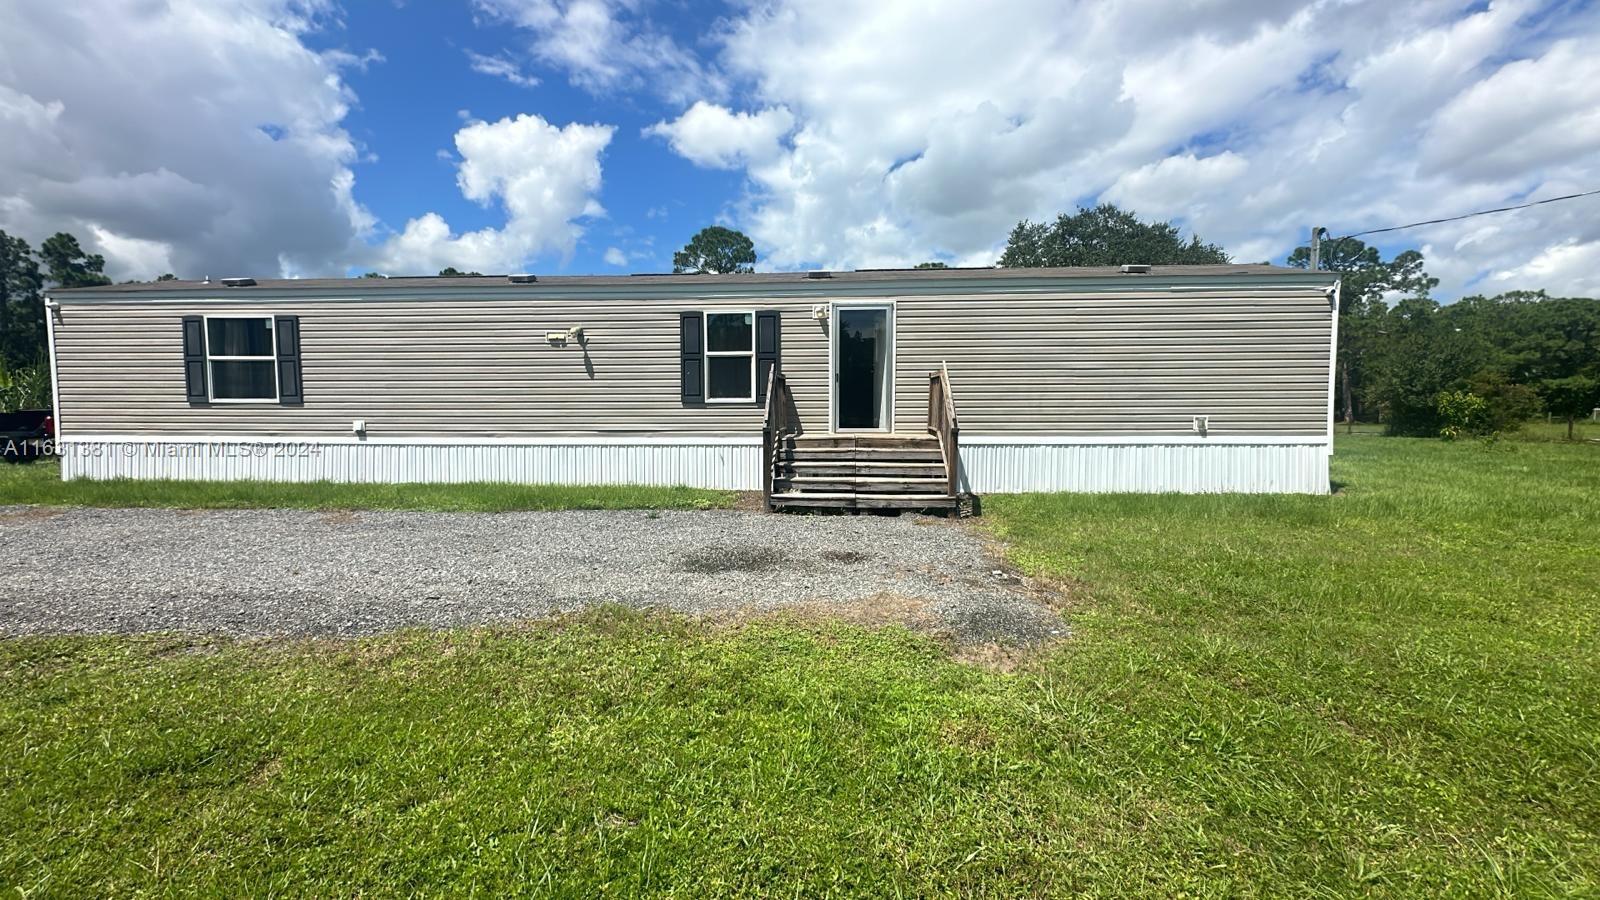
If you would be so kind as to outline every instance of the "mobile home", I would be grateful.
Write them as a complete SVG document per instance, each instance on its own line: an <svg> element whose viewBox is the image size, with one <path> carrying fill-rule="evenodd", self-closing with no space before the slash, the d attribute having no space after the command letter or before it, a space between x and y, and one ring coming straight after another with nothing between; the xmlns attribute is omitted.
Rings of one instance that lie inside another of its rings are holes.
<svg viewBox="0 0 1600 900"><path fill-rule="evenodd" d="M62 477L690 485L766 492L773 506L937 506L960 494L1019 491L1327 493L1338 282L1331 273L1258 265L1134 266L1077 269L968 269L689 275L175 281L53 291L47 304Z"/></svg>

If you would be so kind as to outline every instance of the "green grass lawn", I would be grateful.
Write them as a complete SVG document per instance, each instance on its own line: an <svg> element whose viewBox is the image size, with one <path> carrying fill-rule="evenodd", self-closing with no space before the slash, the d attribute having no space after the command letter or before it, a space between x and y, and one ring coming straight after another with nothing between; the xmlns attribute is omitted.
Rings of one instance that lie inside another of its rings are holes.
<svg viewBox="0 0 1600 900"><path fill-rule="evenodd" d="M535 485L492 483L448 484L361 484L324 482L292 483L249 481L74 480L62 482L58 461L45 460L21 464L0 464L0 505L19 504L60 506L210 508L386 509L491 512L574 509L706 509L733 506L736 493L679 487Z"/></svg>
<svg viewBox="0 0 1600 900"><path fill-rule="evenodd" d="M1549 422L1541 420L1526 423L1514 438L1522 440L1566 441L1567 427L1564 420ZM1600 422L1584 419L1574 423L1574 439L1585 441L1600 441Z"/></svg>
<svg viewBox="0 0 1600 900"><path fill-rule="evenodd" d="M352 894L505 892L730 894L1453 895L1600 894L1600 448L1584 444L1440 442L1357 436L1339 443L1336 497L988 497L984 526L1007 540L1019 566L1061 581L1075 637L1005 674L958 663L925 637L791 619L736 628L608 611L516 630L409 633L355 642L199 643L170 639L27 639L0 642L0 883L23 896L134 893Z"/></svg>

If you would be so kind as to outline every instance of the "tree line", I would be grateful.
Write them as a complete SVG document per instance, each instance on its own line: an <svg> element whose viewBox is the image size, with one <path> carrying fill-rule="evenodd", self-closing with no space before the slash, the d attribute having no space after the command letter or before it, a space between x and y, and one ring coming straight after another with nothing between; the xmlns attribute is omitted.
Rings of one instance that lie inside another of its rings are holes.
<svg viewBox="0 0 1600 900"><path fill-rule="evenodd" d="M48 345L43 294L50 287L79 287L110 283L103 273L104 261L101 255L85 253L75 236L61 231L46 239L36 251L26 240L0 230L0 412L49 407L52 386L48 366Z"/></svg>
<svg viewBox="0 0 1600 900"><path fill-rule="evenodd" d="M1511 291L1493 296L1475 295L1442 305L1430 296L1439 281L1426 273L1422 253L1408 249L1387 260L1360 240L1344 238L1322 244L1324 267L1342 274L1335 405L1343 422L1382 421L1391 434L1428 435L1490 434L1511 429L1544 412L1565 420L1571 438L1575 421L1600 407L1600 299L1549 296L1545 291ZM1309 263L1309 247L1299 247L1287 259L1289 265L1304 267Z"/></svg>

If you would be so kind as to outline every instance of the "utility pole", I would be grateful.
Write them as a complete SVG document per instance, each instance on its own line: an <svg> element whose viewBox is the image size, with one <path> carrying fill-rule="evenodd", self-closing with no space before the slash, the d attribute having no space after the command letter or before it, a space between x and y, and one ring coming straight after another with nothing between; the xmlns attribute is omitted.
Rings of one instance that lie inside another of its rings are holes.
<svg viewBox="0 0 1600 900"><path fill-rule="evenodd" d="M1318 270L1320 267L1320 239L1323 228L1314 226L1311 230L1310 241L1310 270Z"/></svg>

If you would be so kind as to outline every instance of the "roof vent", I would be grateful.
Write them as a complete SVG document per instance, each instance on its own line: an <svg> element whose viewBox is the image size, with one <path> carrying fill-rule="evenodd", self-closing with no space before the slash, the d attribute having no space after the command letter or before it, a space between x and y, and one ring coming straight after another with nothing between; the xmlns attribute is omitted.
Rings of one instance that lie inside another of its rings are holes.
<svg viewBox="0 0 1600 900"><path fill-rule="evenodd" d="M522 284L535 283L537 279L536 275L527 273L519 273L507 275L509 282L517 284Z"/></svg>
<svg viewBox="0 0 1600 900"><path fill-rule="evenodd" d="M809 279L827 279L832 277L831 271L825 270L811 270L806 273L806 277Z"/></svg>
<svg viewBox="0 0 1600 900"><path fill-rule="evenodd" d="M1121 272L1125 274L1149 274L1151 270L1151 265L1147 264L1125 264L1120 267Z"/></svg>
<svg viewBox="0 0 1600 900"><path fill-rule="evenodd" d="M229 277L221 279L221 283L228 287L241 287L254 286L256 283L255 279L248 277Z"/></svg>

